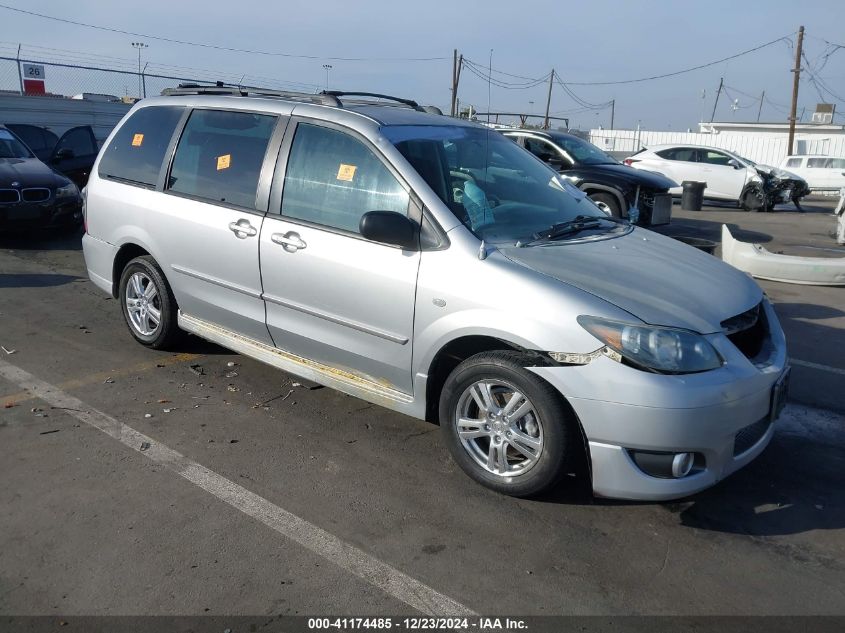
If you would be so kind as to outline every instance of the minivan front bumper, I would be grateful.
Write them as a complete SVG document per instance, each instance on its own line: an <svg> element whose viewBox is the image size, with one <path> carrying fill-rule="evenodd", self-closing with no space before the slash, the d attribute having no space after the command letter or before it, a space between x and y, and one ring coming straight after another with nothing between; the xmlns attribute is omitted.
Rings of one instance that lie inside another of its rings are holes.
<svg viewBox="0 0 845 633"><path fill-rule="evenodd" d="M774 387L788 369L784 337L771 306L764 302L770 333L770 344L765 358L748 359L722 334L707 337L725 359L725 365L717 370L695 374L673 376L644 372L601 356L586 365L529 368L560 391L578 416L588 444L594 495L616 498L650 500L664 500L684 497L707 488L746 465L763 451L773 435L772 412ZM695 465L688 475L676 478L652 476L639 467L632 455L638 451L649 453L695 453Z"/></svg>

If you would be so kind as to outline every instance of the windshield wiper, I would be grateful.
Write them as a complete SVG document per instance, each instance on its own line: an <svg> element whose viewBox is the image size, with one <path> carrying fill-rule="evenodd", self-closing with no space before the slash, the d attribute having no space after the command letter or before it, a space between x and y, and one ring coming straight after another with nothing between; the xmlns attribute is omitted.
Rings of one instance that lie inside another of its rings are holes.
<svg viewBox="0 0 845 633"><path fill-rule="evenodd" d="M602 221L617 223L616 219L593 216L578 215L574 219L552 225L549 229L534 234L534 239L525 242L519 241L516 246L523 247L553 241L576 234L582 231L597 228L601 225Z"/></svg>

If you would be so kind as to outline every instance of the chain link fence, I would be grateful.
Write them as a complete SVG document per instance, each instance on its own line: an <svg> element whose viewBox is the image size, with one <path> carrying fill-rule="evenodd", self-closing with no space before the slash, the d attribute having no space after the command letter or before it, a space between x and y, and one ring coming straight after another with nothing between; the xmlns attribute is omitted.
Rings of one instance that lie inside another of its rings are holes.
<svg viewBox="0 0 845 633"><path fill-rule="evenodd" d="M149 63L134 69L130 61L113 57L107 65L94 58L89 59L94 63L87 63L83 53L74 54L67 52L52 57L41 51L21 50L20 46L0 42L0 94L34 94L32 86L28 86L25 72L33 66L39 67L45 97L68 98L85 94L110 97L116 100L134 101L139 98L158 95L166 88L176 87L181 83L193 83L201 85L213 85L220 80L226 84L284 90L292 90L313 93L321 88L315 84L281 80L245 74L241 75L204 70L183 68ZM37 86L35 92L40 93L41 86ZM55 61L56 56L63 61Z"/></svg>

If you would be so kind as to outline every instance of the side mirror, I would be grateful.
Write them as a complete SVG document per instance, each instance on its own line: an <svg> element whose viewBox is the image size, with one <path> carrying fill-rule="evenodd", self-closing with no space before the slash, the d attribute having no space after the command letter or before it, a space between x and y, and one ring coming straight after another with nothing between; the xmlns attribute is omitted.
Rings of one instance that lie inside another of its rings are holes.
<svg viewBox="0 0 845 633"><path fill-rule="evenodd" d="M57 162L64 160L75 158L75 154L73 150L69 148L62 148L56 152L53 160Z"/></svg>
<svg viewBox="0 0 845 633"><path fill-rule="evenodd" d="M418 250L417 230L415 224L403 214L390 211L371 211L364 214L360 220L359 229L360 234L365 238L374 241L399 246L407 250Z"/></svg>
<svg viewBox="0 0 845 633"><path fill-rule="evenodd" d="M727 164L735 169L741 169L742 165L735 159L730 159Z"/></svg>

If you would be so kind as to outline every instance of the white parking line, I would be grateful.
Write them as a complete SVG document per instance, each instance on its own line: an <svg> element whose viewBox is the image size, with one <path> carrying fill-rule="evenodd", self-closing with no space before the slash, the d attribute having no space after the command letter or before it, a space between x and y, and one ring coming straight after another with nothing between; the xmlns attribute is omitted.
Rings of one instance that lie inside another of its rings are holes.
<svg viewBox="0 0 845 633"><path fill-rule="evenodd" d="M805 367L842 375L845 375L845 369L838 368L812 362L800 360L801 359L790 359L790 363L797 366Z"/></svg>
<svg viewBox="0 0 845 633"><path fill-rule="evenodd" d="M93 408L55 386L41 380L14 365L0 359L0 376L16 384L52 406L62 409L75 418L99 430L165 467L221 500L304 547L424 614L436 616L477 615L469 608L329 533L199 464L110 416Z"/></svg>

